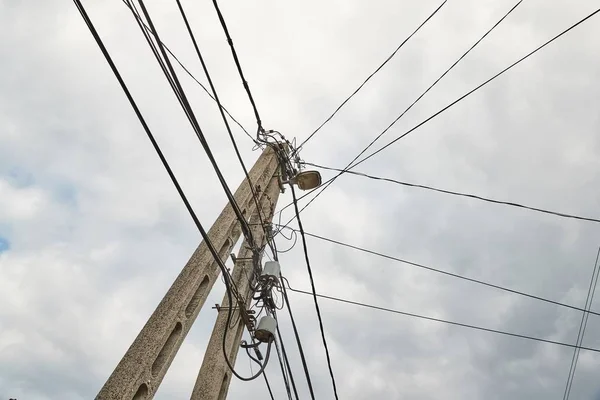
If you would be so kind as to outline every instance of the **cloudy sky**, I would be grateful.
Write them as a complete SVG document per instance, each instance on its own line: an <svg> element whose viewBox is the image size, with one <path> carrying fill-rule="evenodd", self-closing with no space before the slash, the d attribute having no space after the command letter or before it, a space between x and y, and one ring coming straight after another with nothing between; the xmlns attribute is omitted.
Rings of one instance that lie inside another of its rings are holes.
<svg viewBox="0 0 600 400"><path fill-rule="evenodd" d="M111 72L73 4L68 1L34 1L0 0L0 199L0 400L93 399L201 239ZM600 218L600 93L600 14L361 166L362 172ZM600 239L597 225L344 175L302 214L306 231L579 307L583 306ZM266 127L303 141L442 1L355 0L286 2L264 0L223 2L221 6ZM321 299L320 303L340 399L561 399L573 349L424 321ZM385 307L569 343L576 340L581 313L403 265L309 238L307 242L318 292ZM515 0L451 0L346 107L303 148L304 161L342 168L511 7ZM119 1L86 0L86 6L200 218L208 228L227 201L216 176L126 7ZM595 0L526 0L488 37L383 137L382 144L397 136L599 7ZM183 1L223 103L251 131L255 121L210 1ZM182 399L191 393L216 314L208 305L200 314L155 397L159 399ZM188 77L180 75L217 159L232 188L242 180L242 172L213 101ZM334 398L311 297L293 293L291 299L318 399ZM174 2L154 1L147 3L163 39L201 81L206 82ZM599 353L582 351L570 398L600 400ZM294 288L310 288L300 243L281 257L282 268ZM308 394L288 317L282 314L280 323L302 398ZM268 398L263 380L248 383L233 380L229 398ZM260 155L238 127L234 132L248 166ZM600 319L591 316L583 345L600 348ZM278 400L286 396L276 361L266 369ZM220 302L225 288L219 280L206 304ZM238 358L241 372L250 373L248 359ZM288 191L280 197L280 207L290 202ZM279 237L280 249L290 244Z"/></svg>

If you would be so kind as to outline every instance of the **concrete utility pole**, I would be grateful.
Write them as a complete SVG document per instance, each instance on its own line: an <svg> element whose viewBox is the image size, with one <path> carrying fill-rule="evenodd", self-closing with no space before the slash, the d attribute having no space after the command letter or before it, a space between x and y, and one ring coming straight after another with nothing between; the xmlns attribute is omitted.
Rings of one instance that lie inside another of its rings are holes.
<svg viewBox="0 0 600 400"><path fill-rule="evenodd" d="M228 307L232 307L232 317L237 318L238 313L249 308L252 298L252 293L248 277L253 277L254 267L252 256L252 251L245 239L238 253L232 276L239 293L247 300L242 311L236 304L230 305L226 294L224 297L219 312L194 388L191 398L193 400L222 400L226 397L232 374L223 356L223 337L227 323ZM271 222L279 194L280 187L278 179L274 176L261 199L263 220L266 224ZM236 324L228 330L225 347L228 359L234 366L245 325L243 318L239 318ZM265 231L260 225L259 213L256 213L250 221L254 240L262 246L266 243Z"/></svg>
<svg viewBox="0 0 600 400"><path fill-rule="evenodd" d="M133 400L152 399L177 352L203 305L220 272L217 264L203 241L192 256L102 388L95 399L102 400ZM197 399L221 399L225 397L231 376L224 362L219 340L222 336L225 312L219 314L192 398ZM249 173L250 178L258 192L260 207L264 209L263 221L270 221L277 201L279 187L276 175L279 167L277 155L267 146ZM232 207L228 204L207 233L218 252L224 262L241 235L241 228ZM235 199L243 213L251 224L259 222L256 206L248 183L245 179L235 193ZM245 274L252 264L243 262L249 256L244 243L234 270L234 279L241 293L248 295L248 283ZM232 363L237 353L240 338L243 331L243 324L238 324L235 329L229 332L228 349ZM262 227L252 226L254 237L258 243L265 243ZM229 307L228 301L223 301L224 307ZM209 361L214 370L210 372ZM200 392L207 389L206 394Z"/></svg>

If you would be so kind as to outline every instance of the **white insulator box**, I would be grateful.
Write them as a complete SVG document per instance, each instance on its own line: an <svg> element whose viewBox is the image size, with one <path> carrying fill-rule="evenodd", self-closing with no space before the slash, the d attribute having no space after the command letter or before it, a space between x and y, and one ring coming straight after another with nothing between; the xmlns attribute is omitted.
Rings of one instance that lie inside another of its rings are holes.
<svg viewBox="0 0 600 400"><path fill-rule="evenodd" d="M268 343L274 336L276 331L277 325L277 321L273 317L266 315L261 318L259 322L258 326L255 332L255 338L259 341L264 343Z"/></svg>
<svg viewBox="0 0 600 400"><path fill-rule="evenodd" d="M279 262L275 261L269 261L265 263L265 264L262 271L261 276L266 278L267 277L272 277L278 280L280 275L280 266Z"/></svg>

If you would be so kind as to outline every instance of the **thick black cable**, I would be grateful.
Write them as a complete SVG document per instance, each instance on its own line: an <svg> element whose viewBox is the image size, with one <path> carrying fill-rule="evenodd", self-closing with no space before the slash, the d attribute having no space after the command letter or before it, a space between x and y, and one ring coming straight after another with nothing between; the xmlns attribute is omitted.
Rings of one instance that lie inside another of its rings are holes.
<svg viewBox="0 0 600 400"><path fill-rule="evenodd" d="M296 323L294 318L289 299L287 293L285 285L281 284L284 298L284 302L289 314L293 329L296 341L300 355L310 395L312 400L315 400L315 396L310 375L303 348L299 335ZM281 281L283 281L283 276L281 276Z"/></svg>
<svg viewBox="0 0 600 400"><path fill-rule="evenodd" d="M189 77L196 82L213 101L217 101L216 100L206 87L202 84L180 60L163 41L162 43L165 49L169 54L178 64ZM255 138L253 138L240 122L221 104L222 109L233 122L255 143L257 143ZM152 34L152 32L145 22L144 23L140 18L140 22L149 33ZM133 11L131 6L127 0L122 0L123 4L124 4L132 11Z"/></svg>
<svg viewBox="0 0 600 400"><path fill-rule="evenodd" d="M179 10L202 67L212 92L213 97L219 108L220 113L240 164L247 180L249 185L254 202L257 208L258 215L261 223L262 229L265 230L266 228L263 217L263 211L261 206L260 206L255 186L251 180L246 166L241 156L238 146L223 110L223 108L212 79L200 50L194 34L192 30L180 0L176 0ZM265 235L273 253L275 251L270 242L268 232L265 231Z"/></svg>
<svg viewBox="0 0 600 400"><path fill-rule="evenodd" d="M529 53L502 70L487 80L463 95L437 112L398 137L363 159L354 164L351 168L353 168L379 153L406 136L423 125L436 117L445 111L461 101L470 95L494 80L525 60L559 38L600 12L600 8L579 21L544 43Z"/></svg>
<svg viewBox="0 0 600 400"><path fill-rule="evenodd" d="M318 235L307 232L304 232L305 235L311 237L324 241L342 246L390 260L427 270L463 280L503 291L555 305L574 310L584 312L588 312L593 315L600 316L600 313L587 310L583 308L552 300L543 297L512 289L462 275L438 269L428 266L388 255L356 246Z"/></svg>
<svg viewBox="0 0 600 400"><path fill-rule="evenodd" d="M262 375L263 375L271 400L274 400L274 398L270 384L266 374L266 371L263 371ZM246 353L250 360L254 362L260 366L258 367L262 367L261 361L250 354L250 347L245 347L245 349Z"/></svg>
<svg viewBox="0 0 600 400"><path fill-rule="evenodd" d="M424 91L385 129L377 136L347 164L343 172L341 172L320 186L318 193L299 211L301 212L316 200L335 180L345 172L353 168L365 160L362 160L358 163L353 165L359 158L364 153L378 140L399 120L411 109L434 87L480 43L486 37L503 21L522 3L522 0L514 5L508 12L504 14L502 18L487 31L449 67ZM285 225L287 226L296 217L292 217ZM312 191L306 194L303 198L312 193ZM284 206L281 211L291 205ZM427 120L423 122L424 124Z"/></svg>
<svg viewBox="0 0 600 400"><path fill-rule="evenodd" d="M218 4L216 0L213 0L213 4L218 16L220 22L225 34L232 53L233 58L237 68L239 75L241 79L249 100L253 108L258 128L257 131L259 134L263 129L262 122L257 108L253 97L251 92L247 81L245 77L234 46L233 41L230 35L225 21Z"/></svg>
<svg viewBox="0 0 600 400"><path fill-rule="evenodd" d="M215 261L220 268L222 273L226 275L226 268L218 253L188 200L164 155L161 150L134 99L104 44L87 13L80 0L73 0L83 19L90 31L120 85L157 154L190 215L201 235ZM227 289L227 293L232 293L226 282Z"/></svg>
<svg viewBox="0 0 600 400"><path fill-rule="evenodd" d="M283 340L280 331L279 326L279 322L277 325L277 332L278 340L281 345L281 349L283 356L284 363L291 383L294 394L296 400L299 400L299 397L294 378L289 361Z"/></svg>
<svg viewBox="0 0 600 400"><path fill-rule="evenodd" d="M508 332L495 329L487 328L475 325L463 323L412 313L397 310L373 305L321 294L316 294L317 297L358 306L401 315L457 326L492 333L524 339L545 343L571 348L575 348L579 346L573 344L545 339L522 334ZM289 287L291 291L307 295L314 295L310 292ZM579 347L580 349L600 353L600 349L585 347Z"/></svg>
<svg viewBox="0 0 600 400"><path fill-rule="evenodd" d="M356 171L351 171L334 168L311 163L304 163L307 165L322 169L347 173L358 176L365 177L370 179L388 182L408 187L424 189L450 195L459 196L483 201L496 204L509 206L528 210L565 218L587 221L591 222L600 223L600 219L580 216L578 215L544 209L513 202L497 200L477 195L467 193L448 190L425 185L411 183L400 181L394 179L375 176Z"/></svg>
<svg viewBox="0 0 600 400"><path fill-rule="evenodd" d="M414 35L446 4L447 0L445 0L411 33L411 34L401 42L399 46L385 59L383 63L378 66L358 87L353 93L346 98L326 120L322 123L297 147L296 152L299 152L304 145L326 124L340 111L342 107L360 91L371 78L379 72Z"/></svg>
<svg viewBox="0 0 600 400"><path fill-rule="evenodd" d="M171 79L167 78L180 102L185 113L209 159L213 167L236 216L240 223L245 237L247 237L254 248L255 246L253 238L247 222L238 205L228 185L223 176L206 139L198 122L191 106L175 72L152 20L146 8L143 0L138 0L140 6L147 22L155 38L163 60L170 74ZM146 30L142 28L144 34Z"/></svg>
<svg viewBox="0 0 600 400"><path fill-rule="evenodd" d="M300 233L302 241L305 260L310 281L313 294L313 299L316 311L323 344L325 351L329 372L331 378L335 399L338 400L337 388L331 364L331 361L328 347L326 339L321 315L318 303L314 281L308 253L305 235L298 208L294 185L290 184L291 191L292 195Z"/></svg>
<svg viewBox="0 0 600 400"><path fill-rule="evenodd" d="M563 397L563 400L567 400L569 399L579 357L580 350L583 340L589 316L589 312L583 312L576 343L578 346L574 350L569 373ZM593 299L597 285L599 273L598 268L598 262L600 255L600 249L599 247L597 254L592 275L589 286L584 309L588 310L591 309Z"/></svg>

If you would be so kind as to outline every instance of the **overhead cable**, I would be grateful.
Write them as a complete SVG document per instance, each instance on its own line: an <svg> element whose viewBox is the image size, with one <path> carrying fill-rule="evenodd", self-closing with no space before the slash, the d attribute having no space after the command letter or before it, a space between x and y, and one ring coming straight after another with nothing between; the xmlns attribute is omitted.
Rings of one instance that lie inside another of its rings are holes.
<svg viewBox="0 0 600 400"><path fill-rule="evenodd" d="M257 209L262 228L265 232L265 237L267 238L267 242L270 246L273 253L275 254L275 250L271 242L270 236L266 229L263 217L263 211L259 203L256 187L251 180L248 171L240 153L238 146L228 122L218 95L210 74L190 25L180 0L176 0L180 12L195 50L211 89L213 97L218 106L222 118L238 159L249 185L252 196Z"/></svg>
<svg viewBox="0 0 600 400"><path fill-rule="evenodd" d="M247 81L244 75L237 53L234 46L233 41L230 35L224 18L220 10L217 0L213 0L213 4L218 16L220 22L226 36L235 63L240 77L247 94L249 100L253 108L257 124L257 134L263 131L262 121L260 116L252 94Z"/></svg>
<svg viewBox="0 0 600 400"><path fill-rule="evenodd" d="M326 339L321 315L317 298L315 286L312 271L308 254L306 239L301 219L299 215L299 211L295 192L294 185L290 184L297 220L302 241L305 260L313 294L313 299L319 324L320 332L326 356L328 368L332 383L335 400L338 400L337 389L330 358L329 351Z"/></svg>
<svg viewBox="0 0 600 400"><path fill-rule="evenodd" d="M163 41L162 44L165 49L169 54L192 80L194 80L212 100L216 102L216 100L204 84L202 84L180 60ZM221 104L219 105L222 109L228 116L252 141L256 143L256 139L251 135L249 133L239 121ZM143 25L147 32L153 35L153 33L146 23L140 19L140 23ZM122 0L123 4L133 11L131 6L127 0ZM135 18L140 18L137 14Z"/></svg>
<svg viewBox="0 0 600 400"><path fill-rule="evenodd" d="M408 187L418 188L437 192L451 195L464 197L483 201L496 204L514 207L565 218L600 223L600 219L582 216L535 207L513 202L497 200L477 195L467 193L448 190L425 185L416 184L397 180L389 178L379 177L356 171L344 170L311 163L305 163L305 165L310 165L314 167L326 170L337 171L342 172L375 180L388 182Z"/></svg>
<svg viewBox="0 0 600 400"><path fill-rule="evenodd" d="M304 232L305 235L311 237L338 245L356 250L383 258L427 270L463 280L489 287L536 300L574 310L578 311L587 312L600 317L600 313L587 310L579 307L556 301L517 290L511 289L503 286L472 278L462 275L438 269L428 266L388 255L339 241L314 234L308 232ZM294 228L287 228L292 230Z"/></svg>
<svg viewBox="0 0 600 400"><path fill-rule="evenodd" d="M545 343L571 348L575 348L579 346L573 344L540 338L528 335L515 333L494 329L438 318L423 315L419 314L406 312L389 308L377 306L336 297L320 294L316 294L316 296L322 298L334 301L377 310L397 314L430 321L442 323L491 333L535 341ZM312 296L311 292L296 289L289 287L290 290L294 292ZM583 350L600 353L600 349L585 347L579 347L579 348Z"/></svg>
<svg viewBox="0 0 600 400"><path fill-rule="evenodd" d="M589 317L589 312L584 311L582 317L576 342L577 346L574 350L572 358L568 377L563 398L563 400L567 400L569 399L572 386L574 379L579 357L580 351ZM598 277L600 274L598 267L598 262L600 255L600 249L599 247L597 254L592 275L589 286L584 309L588 310L591 308L598 281Z"/></svg>
<svg viewBox="0 0 600 400"><path fill-rule="evenodd" d="M305 205L304 205L300 211L301 212L309 206L340 176L346 171L353 168L365 160L363 160L356 164L354 164L359 158L364 153L378 140L398 121L413 107L434 87L480 43L523 2L520 0L509 10L504 14L502 18L487 31L449 67L426 89L384 130L377 136L347 164L343 172L341 172L323 184L316 195ZM296 217L292 217L289 222L284 225L288 225ZM304 198L312 193L312 191L303 196ZM433 117L431 117L419 125L421 125ZM286 205L282 210L288 207ZM460 99L455 102L461 101Z"/></svg>
<svg viewBox="0 0 600 400"><path fill-rule="evenodd" d="M391 54L359 85L357 89L344 100L329 117L314 130L296 149L297 152L326 124L335 116L348 101L358 93L367 82L385 66L408 41L446 4L447 0L445 0L411 33L411 34L401 42Z"/></svg>

